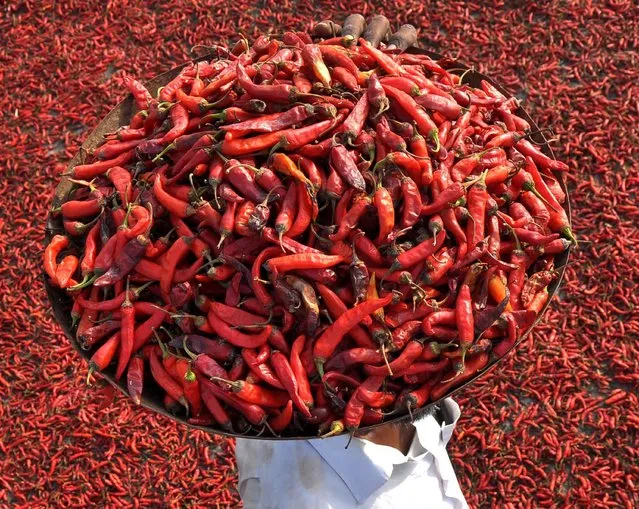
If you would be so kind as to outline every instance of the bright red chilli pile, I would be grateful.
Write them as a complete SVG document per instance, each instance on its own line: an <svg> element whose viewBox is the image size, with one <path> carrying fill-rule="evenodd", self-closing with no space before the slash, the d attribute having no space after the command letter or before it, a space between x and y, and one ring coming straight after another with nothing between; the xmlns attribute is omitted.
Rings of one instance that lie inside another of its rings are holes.
<svg viewBox="0 0 639 509"><path fill-rule="evenodd" d="M124 80L138 107L128 124L110 135L85 163L70 170L74 190L52 209L65 226L47 245L43 264L52 284L66 290L74 302L72 311L77 341L92 352L91 371L114 368L116 379L125 379L133 401L161 389L167 410L187 416L190 423L241 433L257 430L277 435L336 434L406 413L439 399L505 354L530 326L548 299L548 286L556 276L554 258L574 241L563 205L566 197L552 171L566 171L567 165L547 157L531 140L530 124L514 113L518 105L485 81L476 89L432 59L418 54L395 54L343 37L313 42L305 33L286 32L281 40L262 36L251 45L243 39L218 59L187 66L154 96L132 77Z"/></svg>

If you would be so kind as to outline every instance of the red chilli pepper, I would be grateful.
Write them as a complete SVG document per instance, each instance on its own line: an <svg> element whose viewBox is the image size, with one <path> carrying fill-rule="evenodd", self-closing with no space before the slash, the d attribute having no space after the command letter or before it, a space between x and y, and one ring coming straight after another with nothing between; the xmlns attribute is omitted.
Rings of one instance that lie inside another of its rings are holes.
<svg viewBox="0 0 639 509"><path fill-rule="evenodd" d="M298 393L301 399L309 409L314 406L313 396L307 374L305 370L300 357L304 347L306 339L304 335L300 335L293 343L291 348L290 361L291 368L294 374L298 387Z"/></svg>
<svg viewBox="0 0 639 509"><path fill-rule="evenodd" d="M558 171L567 171L570 167L562 162L555 160L541 152L541 150L526 139L520 139L515 145L518 151L522 153L525 156L531 157L535 163L543 167Z"/></svg>
<svg viewBox="0 0 639 509"><path fill-rule="evenodd" d="M188 237L180 237L169 249L165 255L164 262L160 278L160 289L166 302L169 302L169 296L177 266L186 255L190 249L192 238Z"/></svg>
<svg viewBox="0 0 639 509"><path fill-rule="evenodd" d="M379 245L385 242L387 237L393 229L395 225L394 206L391 195L385 187L379 187L375 193L373 201L377 210L379 226L379 232L374 244Z"/></svg>
<svg viewBox="0 0 639 509"><path fill-rule="evenodd" d="M226 380L212 376L212 380L218 381L221 385L230 387L234 394L241 399L249 403L257 405L261 407L274 408L280 408L286 405L290 399L287 393L280 391L276 391L262 387L261 386L240 380L234 381Z"/></svg>
<svg viewBox="0 0 639 509"><path fill-rule="evenodd" d="M316 287L332 319L336 320L349 310L345 303L341 300L339 296L326 286L320 283L316 283ZM367 331L359 325L356 325L347 333L359 347L370 348L374 348L375 345Z"/></svg>
<svg viewBox="0 0 639 509"><path fill-rule="evenodd" d="M251 349L242 349L242 355L252 373L260 379L276 388L285 389L284 386L266 363L261 363L257 362L255 351Z"/></svg>
<svg viewBox="0 0 639 509"><path fill-rule="evenodd" d="M295 186L297 191L297 208L298 208L295 220L290 228L286 233L287 236L293 238L305 232L308 228L312 220L316 219L316 203L309 193L305 185L298 181Z"/></svg>
<svg viewBox="0 0 639 509"><path fill-rule="evenodd" d="M421 215L428 216L441 211L445 208L450 207L450 203L454 202L465 195L465 188L459 183L454 183L442 190L435 200L431 203L422 207Z"/></svg>
<svg viewBox="0 0 639 509"><path fill-rule="evenodd" d="M437 126L430 117L411 96L402 91L390 86L382 84L386 93L392 100L396 101L401 108L409 115L416 124L418 132L427 138L433 138L438 135Z"/></svg>
<svg viewBox="0 0 639 509"><path fill-rule="evenodd" d="M423 345L418 341L410 341L402 351L398 357L387 365L379 366L364 365L364 371L371 376L381 376L389 373L391 376L396 373L400 373L406 370L421 356L423 349Z"/></svg>
<svg viewBox="0 0 639 509"><path fill-rule="evenodd" d="M367 94L364 94L358 101L355 106L337 130L338 132L343 133L342 138L344 144L348 145L352 145L355 139L359 136L363 129L369 114L369 99Z"/></svg>
<svg viewBox="0 0 639 509"><path fill-rule="evenodd" d="M151 352L150 359L150 365L151 373L154 379L167 394L175 400L181 403L188 411L188 403L186 400L182 386L173 380L162 364L159 355L159 347L156 346Z"/></svg>
<svg viewBox="0 0 639 509"><path fill-rule="evenodd" d="M269 426L274 432L279 433L283 431L288 427L291 422L293 414L293 402L290 400L281 412L273 417L269 418L267 422Z"/></svg>
<svg viewBox="0 0 639 509"><path fill-rule="evenodd" d="M89 363L89 377L94 370L103 371L110 363L114 357L120 343L120 333L116 333L112 336L100 346L92 356Z"/></svg>
<svg viewBox="0 0 639 509"><path fill-rule="evenodd" d="M229 343L241 348L257 348L267 342L271 334L271 326L267 325L259 334L253 335L245 334L233 329L218 316L212 308L208 313L208 321L216 334Z"/></svg>
<svg viewBox="0 0 639 509"><path fill-rule="evenodd" d="M129 393L129 397L133 400L134 403L139 405L141 402L143 388L144 374L144 358L136 354L129 362L127 373L127 388Z"/></svg>
<svg viewBox="0 0 639 509"><path fill-rule="evenodd" d="M212 393L215 398L220 399L239 412L252 424L256 426L261 426L266 421L267 415L265 411L259 406L245 401L231 393L225 391L215 384L207 380L202 380L201 383L203 389L203 393L206 392ZM205 399L205 405L207 400Z"/></svg>
<svg viewBox="0 0 639 509"><path fill-rule="evenodd" d="M262 134L248 138L242 138L230 140L225 139L222 143L221 148L222 153L227 156L237 156L259 152L263 150L270 149L277 144L280 143L286 150L293 151L318 139L336 122L330 119L307 126L296 129L287 129L271 133Z"/></svg>
<svg viewBox="0 0 639 509"><path fill-rule="evenodd" d="M471 294L470 288L468 284L462 284L457 296L455 311L455 317L458 334L459 342L462 352L462 358L473 343L474 339L474 321Z"/></svg>
<svg viewBox="0 0 639 509"><path fill-rule="evenodd" d="M133 350L135 327L135 309L129 297L128 288L125 292L125 299L120 308L121 313L120 348L116 373L116 381L122 376L129 363Z"/></svg>
<svg viewBox="0 0 639 509"><path fill-rule="evenodd" d="M435 253L443 244L446 237L446 232L442 230L436 235L434 239L430 238L425 240L413 248L403 252L394 261L389 270L390 273L401 269L406 269L411 267Z"/></svg>
<svg viewBox="0 0 639 509"><path fill-rule="evenodd" d="M420 193L416 183L411 179L406 177L402 177L401 182L401 186L403 201L402 217L400 223L400 228L403 229L413 226L420 217L422 208L422 201Z"/></svg>
<svg viewBox="0 0 639 509"><path fill-rule="evenodd" d="M163 187L162 181L162 177L159 170L155 180L153 190L156 198L161 205L173 215L181 218L185 218L192 215L196 212L189 203L178 199L166 192Z"/></svg>
<svg viewBox="0 0 639 509"><path fill-rule="evenodd" d="M310 44L306 44L301 51L301 55L304 62L310 68L317 79L326 87L330 87L332 82L330 73L326 65L323 60L320 48L316 45Z"/></svg>
<svg viewBox="0 0 639 509"><path fill-rule="evenodd" d="M385 297L380 299L368 300L350 309L339 317L336 321L327 328L315 343L313 353L319 374L323 373L323 365L331 356L343 338L348 332L365 318L378 309L383 308L389 304L393 299L393 295L390 294Z"/></svg>
<svg viewBox="0 0 639 509"><path fill-rule="evenodd" d="M125 75L123 79L124 84L129 91L133 96L135 102L138 109L143 110L147 109L149 105L153 98L147 88L143 84L136 80L131 76Z"/></svg>
<svg viewBox="0 0 639 509"><path fill-rule="evenodd" d="M267 268L272 272L276 272L281 273L293 270L308 269L318 269L329 268L344 262L344 258L340 256L309 253L311 254L304 253L302 254L292 254L270 259L266 263Z"/></svg>
<svg viewBox="0 0 639 509"><path fill-rule="evenodd" d="M342 145L335 145L331 151L330 160L332 166L344 181L353 188L359 191L365 191L366 187L366 183L361 173L356 164L352 154Z"/></svg>
<svg viewBox="0 0 639 509"><path fill-rule="evenodd" d="M383 382L384 378L383 376L370 376L362 383L349 400L344 411L344 415L343 424L347 429L352 430L358 428L364 416L365 410L365 406L358 395L360 390L363 391L377 391Z"/></svg>
<svg viewBox="0 0 639 509"><path fill-rule="evenodd" d="M311 417L311 415L308 407L299 394L299 387L295 375L287 358L280 352L272 352L271 359L271 363L279 379L289 394L296 408L306 417Z"/></svg>
<svg viewBox="0 0 639 509"><path fill-rule="evenodd" d="M455 376L449 378L434 387L430 395L430 401L437 401L449 393L451 389L469 380L485 367L488 363L489 359L489 355L485 353L481 353L466 360L463 371Z"/></svg>
<svg viewBox="0 0 639 509"><path fill-rule="evenodd" d="M57 267L55 275L55 278L59 287L62 288L66 288L71 285L72 278L77 269L79 265L79 261L77 257L73 255L66 255Z"/></svg>
<svg viewBox="0 0 639 509"><path fill-rule="evenodd" d="M486 173L483 173L479 181L474 184L468 192L467 196L468 210L470 215L466 230L466 238L468 245L468 249L471 250L484 238L485 232L485 228L486 206L487 202L490 197L486 189L485 180Z"/></svg>
<svg viewBox="0 0 639 509"><path fill-rule="evenodd" d="M356 227L358 222L365 213L371 203L371 199L366 195L360 193L355 200L353 205L344 216L340 220L338 230L335 234L330 234L329 239L333 242L337 242L347 238L352 229Z"/></svg>
<svg viewBox="0 0 639 509"><path fill-rule="evenodd" d="M82 180L90 180L105 173L110 169L116 166L123 166L132 160L135 155L135 150L129 150L119 155L114 159L103 161L99 161L89 164L75 166L70 172L71 178Z"/></svg>
<svg viewBox="0 0 639 509"><path fill-rule="evenodd" d="M375 265L384 265L384 259L378 248L375 245L372 240L365 236L360 234L358 230L353 230L351 236L356 249L360 257L364 259L368 262Z"/></svg>
<svg viewBox="0 0 639 509"><path fill-rule="evenodd" d="M276 219L274 228L277 233L280 240L289 231L293 224L295 216L295 212L298 206L297 199L298 195L296 186L292 185L288 189L283 202L279 213Z"/></svg>
<svg viewBox="0 0 639 509"><path fill-rule="evenodd" d="M196 375L191 369L190 362L185 359L179 359L176 361L175 368L184 391L185 397L188 403L192 416L198 416L202 409L202 400L200 384Z"/></svg>
<svg viewBox="0 0 639 509"><path fill-rule="evenodd" d="M362 38L359 38L359 43L364 52L374 59L387 74L401 76L405 74L404 68L390 55L384 53L378 49L373 47L369 42Z"/></svg>

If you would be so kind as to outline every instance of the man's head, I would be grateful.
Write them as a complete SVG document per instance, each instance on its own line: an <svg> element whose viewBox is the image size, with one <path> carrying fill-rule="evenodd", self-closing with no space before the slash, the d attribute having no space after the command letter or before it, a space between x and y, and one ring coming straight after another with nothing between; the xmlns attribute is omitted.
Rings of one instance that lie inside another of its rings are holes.
<svg viewBox="0 0 639 509"><path fill-rule="evenodd" d="M412 423L442 411L438 406L430 406L419 411L403 417L396 422L381 425L371 430L365 431L356 431L354 434L355 437L368 440L379 445L384 445L396 448L404 454L407 453L413 438L415 429Z"/></svg>

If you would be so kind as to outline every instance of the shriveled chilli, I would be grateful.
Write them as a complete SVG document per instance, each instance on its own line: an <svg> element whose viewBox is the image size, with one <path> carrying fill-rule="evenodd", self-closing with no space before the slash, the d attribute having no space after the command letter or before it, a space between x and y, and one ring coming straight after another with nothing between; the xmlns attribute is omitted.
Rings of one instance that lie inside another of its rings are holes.
<svg viewBox="0 0 639 509"><path fill-rule="evenodd" d="M306 34L285 33L281 40L263 37L254 46L229 53L228 59L188 66L154 97L130 76L124 80L144 118L134 111L132 121L71 172L75 188L52 212L61 217L68 235L56 235L44 251L44 269L51 282L73 298L77 340L92 350L91 370L115 370L116 378L126 375L132 399L140 404L146 365L172 411L190 412L191 421L238 432L246 421L257 427L269 422L273 433L291 435L302 422L308 434L319 430L333 434L386 418L379 409L393 404L398 412L411 411L445 395L511 349L546 304L554 274L554 257L575 240L549 170L568 169L527 140L526 122L515 114L515 101L507 101L486 84L475 90L436 62L419 55L396 55L357 39L346 49L341 38L309 44ZM316 391L314 383L318 376L325 382Z"/></svg>

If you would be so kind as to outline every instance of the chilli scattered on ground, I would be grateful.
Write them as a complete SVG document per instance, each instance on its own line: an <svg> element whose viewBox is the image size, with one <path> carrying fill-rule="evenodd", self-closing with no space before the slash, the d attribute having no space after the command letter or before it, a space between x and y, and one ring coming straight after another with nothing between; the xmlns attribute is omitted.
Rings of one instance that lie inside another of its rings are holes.
<svg viewBox="0 0 639 509"><path fill-rule="evenodd" d="M491 8L466 2L428 3L405 1L379 9L396 23L413 22L438 50L476 66L515 92L539 124L555 128L557 156L573 162L568 176L575 210L574 229L582 241L558 298L535 336L491 374L459 398L464 413L450 451L470 506L537 506L576 505L633 507L639 480L637 440L637 397L630 390L639 380L637 298L633 283L639 276L632 254L636 249L638 210L633 190L639 182L637 99L639 13L631 2L611 1L596 9L585 2L552 2L541 8L522 2ZM104 114L121 98L112 92L121 89L121 71L148 78L185 60L192 45L211 43L217 36L234 37L238 26L251 35L284 27L302 29L321 16L341 19L345 10L371 12L365 3L234 3L218 2L194 6L170 1L150 6L142 2L84 3L85 2L19 2L1 14L0 82L5 85L0 114L4 128L0 189L3 199L0 215L0 321L3 355L0 361L1 404L0 503L19 506L82 505L185 507L205 499L221 508L238 505L231 441L188 430L136 408L123 398L103 409L97 393L82 386L86 373L52 318L41 283L39 267L45 216L57 174Z"/></svg>

